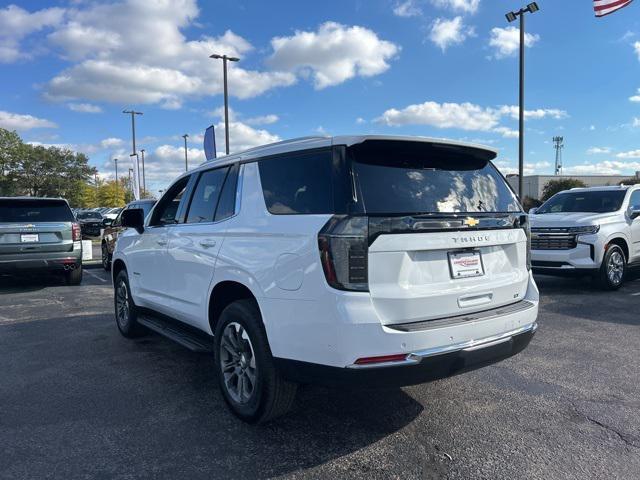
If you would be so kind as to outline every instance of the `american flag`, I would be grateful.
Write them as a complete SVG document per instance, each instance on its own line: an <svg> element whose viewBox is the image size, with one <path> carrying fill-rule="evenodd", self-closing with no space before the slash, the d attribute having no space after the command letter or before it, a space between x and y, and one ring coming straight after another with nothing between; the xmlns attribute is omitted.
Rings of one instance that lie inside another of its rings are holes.
<svg viewBox="0 0 640 480"><path fill-rule="evenodd" d="M594 9L596 17L601 17L607 15L616 11L630 4L633 0L594 0Z"/></svg>

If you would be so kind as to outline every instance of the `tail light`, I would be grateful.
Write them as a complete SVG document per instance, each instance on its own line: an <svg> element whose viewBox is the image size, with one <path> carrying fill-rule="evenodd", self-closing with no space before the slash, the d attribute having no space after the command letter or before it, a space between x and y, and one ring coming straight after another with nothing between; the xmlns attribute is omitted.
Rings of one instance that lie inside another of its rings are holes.
<svg viewBox="0 0 640 480"><path fill-rule="evenodd" d="M530 223L527 215L522 215L520 218L520 226L524 229L526 236L527 241L526 246L526 262L527 270L531 270L532 265L531 262L531 232Z"/></svg>
<svg viewBox="0 0 640 480"><path fill-rule="evenodd" d="M321 260L326 280L331 287L342 290L355 291L368 291L368 217L354 217L339 215L331 218L318 235L318 242Z"/></svg>
<svg viewBox="0 0 640 480"><path fill-rule="evenodd" d="M81 229L79 224L77 223L72 223L72 240L75 241L81 241Z"/></svg>

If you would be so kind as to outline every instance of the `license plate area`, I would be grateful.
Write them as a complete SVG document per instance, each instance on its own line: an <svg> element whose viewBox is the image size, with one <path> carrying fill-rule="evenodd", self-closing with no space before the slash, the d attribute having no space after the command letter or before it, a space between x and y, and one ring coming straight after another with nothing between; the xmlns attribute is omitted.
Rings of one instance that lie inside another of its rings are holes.
<svg viewBox="0 0 640 480"><path fill-rule="evenodd" d="M451 279L457 279L484 276L484 269L481 252L478 250L465 250L463 251L456 251L448 252L448 256Z"/></svg>
<svg viewBox="0 0 640 480"><path fill-rule="evenodd" d="M39 242L39 236L36 232L36 234L21 234L20 238L22 243L35 243Z"/></svg>

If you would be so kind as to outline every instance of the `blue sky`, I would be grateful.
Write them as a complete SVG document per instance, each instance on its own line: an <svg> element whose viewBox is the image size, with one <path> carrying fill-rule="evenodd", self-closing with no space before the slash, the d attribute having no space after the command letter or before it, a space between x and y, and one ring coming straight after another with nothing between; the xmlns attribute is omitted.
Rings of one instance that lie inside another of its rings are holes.
<svg viewBox="0 0 640 480"><path fill-rule="evenodd" d="M138 148L146 148L147 181L154 190L164 188L183 168L182 133L190 134L189 156L193 165L203 161L202 134L208 124L217 125L218 149L224 150L221 117L221 63L207 58L213 52L238 55L242 61L230 67L231 151L281 139L318 134L377 133L421 135L469 140L488 144L500 150L499 168L510 174L517 164L517 32L508 26L503 13L523 5L509 0L370 0L309 2L287 1L122 0L97 2L78 0L0 3L0 127L16 129L26 141L67 146L86 153L105 178L113 175L113 157L120 158L121 171L125 171L131 149L129 119L120 111L132 107L145 113L137 119ZM527 16L526 149L527 173L552 173L554 156L550 139L555 135L565 136L564 163L566 173L632 173L640 168L640 1L601 20L594 17L590 0L539 0L540 12Z"/></svg>

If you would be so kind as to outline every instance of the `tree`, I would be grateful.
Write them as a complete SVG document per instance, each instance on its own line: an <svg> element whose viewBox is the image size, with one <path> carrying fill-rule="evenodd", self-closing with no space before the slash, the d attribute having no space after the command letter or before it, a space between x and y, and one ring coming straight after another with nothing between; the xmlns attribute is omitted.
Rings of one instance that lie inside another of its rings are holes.
<svg viewBox="0 0 640 480"><path fill-rule="evenodd" d="M526 212L529 212L530 209L535 207L539 207L542 203L540 200L527 196L525 196L522 203L523 207Z"/></svg>
<svg viewBox="0 0 640 480"><path fill-rule="evenodd" d="M542 200L545 201L547 200L557 193L561 191L568 190L572 188L583 188L587 186L585 183L577 179L569 178L562 178L557 180L551 180L547 182L543 189L542 196Z"/></svg>
<svg viewBox="0 0 640 480"><path fill-rule="evenodd" d="M15 178L13 174L13 170L22 141L16 132L0 128L0 196L10 196L16 194Z"/></svg>
<svg viewBox="0 0 640 480"><path fill-rule="evenodd" d="M625 179L623 179L620 183L620 184L625 185L631 185L640 184L640 179L637 175L636 177L632 177Z"/></svg>

